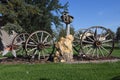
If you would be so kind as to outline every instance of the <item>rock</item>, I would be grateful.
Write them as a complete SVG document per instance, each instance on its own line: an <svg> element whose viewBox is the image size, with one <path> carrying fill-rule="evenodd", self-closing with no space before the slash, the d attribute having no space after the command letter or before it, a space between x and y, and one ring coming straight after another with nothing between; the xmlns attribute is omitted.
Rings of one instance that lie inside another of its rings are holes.
<svg viewBox="0 0 120 80"><path fill-rule="evenodd" d="M60 39L55 45L57 49L56 54L55 52L54 62L58 62L56 61L63 62L69 62L73 61L73 54L72 43L74 39L72 35L68 35L64 38L65 37L61 37Z"/></svg>

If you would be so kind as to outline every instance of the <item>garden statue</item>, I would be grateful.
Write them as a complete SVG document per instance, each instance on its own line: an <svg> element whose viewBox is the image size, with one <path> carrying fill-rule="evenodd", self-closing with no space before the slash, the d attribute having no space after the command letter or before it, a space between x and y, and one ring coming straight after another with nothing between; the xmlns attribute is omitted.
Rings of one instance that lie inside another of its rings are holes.
<svg viewBox="0 0 120 80"><path fill-rule="evenodd" d="M72 35L70 35L70 23L71 23L73 19L74 18L67 13L69 12L63 12L62 16L61 17L62 21L66 24L66 37L65 38L63 37L60 38L59 42L57 42L55 46L56 46L57 50L55 54L54 61L55 62L69 62L73 61L73 54L72 43L74 39Z"/></svg>
<svg viewBox="0 0 120 80"><path fill-rule="evenodd" d="M18 34L16 32L12 31L12 34L9 35L7 32L1 29L0 30L1 33L0 38L0 51L2 52L2 56L6 55L8 52L11 52L14 57L16 57L16 53L14 49L12 47L12 42L13 38Z"/></svg>

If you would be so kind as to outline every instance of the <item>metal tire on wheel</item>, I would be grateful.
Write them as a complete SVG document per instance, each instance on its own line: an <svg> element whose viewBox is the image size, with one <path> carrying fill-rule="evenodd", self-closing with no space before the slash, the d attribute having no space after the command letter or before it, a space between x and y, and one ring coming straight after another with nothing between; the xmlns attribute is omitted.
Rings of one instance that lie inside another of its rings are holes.
<svg viewBox="0 0 120 80"><path fill-rule="evenodd" d="M34 32L30 35L26 41L25 45L25 49L28 55L29 56L33 59L35 59L36 55L38 58L38 60L47 60L49 56L52 52L53 48L53 38L52 37L48 32L44 31L37 31L35 32Z"/></svg>
<svg viewBox="0 0 120 80"><path fill-rule="evenodd" d="M87 56L95 58L107 57L112 53L114 46L114 37L111 31L110 30L105 28L101 26L95 26L88 28L83 34L81 38L81 43L80 41L82 53L86 55Z"/></svg>

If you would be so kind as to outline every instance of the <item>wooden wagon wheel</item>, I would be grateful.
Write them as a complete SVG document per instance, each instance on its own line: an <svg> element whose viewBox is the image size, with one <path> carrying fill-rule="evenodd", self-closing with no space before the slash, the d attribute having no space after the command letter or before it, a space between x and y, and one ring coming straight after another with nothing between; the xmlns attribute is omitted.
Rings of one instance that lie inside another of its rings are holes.
<svg viewBox="0 0 120 80"><path fill-rule="evenodd" d="M94 26L92 27L87 29L83 34L81 38L81 43L80 41L82 53L88 56L96 58L106 57L108 56L112 53L114 46L114 37L110 30L107 29L103 27L99 26Z"/></svg>
<svg viewBox="0 0 120 80"><path fill-rule="evenodd" d="M20 33L22 34L18 34L17 37L16 35L12 42L12 47L16 52L18 55L23 55L25 51L24 52L25 48L25 42L27 39L29 35L28 33Z"/></svg>
<svg viewBox="0 0 120 80"><path fill-rule="evenodd" d="M38 59L41 60L47 60L49 56L52 52L53 48L53 38L52 37L48 32L44 31L35 31L37 32L33 32L28 38L25 44L25 49L28 55L31 56L32 60L33 59L36 57L34 56L38 56Z"/></svg>
<svg viewBox="0 0 120 80"><path fill-rule="evenodd" d="M80 53L81 53L80 47L80 43L82 35L85 31L87 29L79 29L81 30L76 31L74 35L73 47L75 51L74 53L76 54ZM76 52L77 52L78 53L76 53Z"/></svg>

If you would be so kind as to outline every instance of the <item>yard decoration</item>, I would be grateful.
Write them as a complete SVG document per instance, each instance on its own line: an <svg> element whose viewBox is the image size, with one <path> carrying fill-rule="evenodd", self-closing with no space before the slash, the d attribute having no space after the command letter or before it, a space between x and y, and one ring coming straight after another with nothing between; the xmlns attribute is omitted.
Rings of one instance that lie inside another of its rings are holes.
<svg viewBox="0 0 120 80"><path fill-rule="evenodd" d="M81 32L81 31L76 32L74 36L75 40L74 38L74 49L79 53L81 54L79 55L85 55L89 57L96 58L98 58L109 57L112 52L114 48L114 36L113 36L111 31L104 27L100 26L95 26L91 27L87 29L82 33Z"/></svg>
<svg viewBox="0 0 120 80"><path fill-rule="evenodd" d="M60 39L55 45L57 49L56 54L55 52L54 62L69 62L73 61L73 54L72 43L74 39L75 38L71 35L67 35L65 38L61 37Z"/></svg>
<svg viewBox="0 0 120 80"><path fill-rule="evenodd" d="M114 48L114 37L109 29L106 28L101 26L94 26L87 29L79 30L73 35L75 36L70 35L70 24L73 20L73 16L69 15L68 12L63 12L62 16L61 17L62 21L66 24L66 37L61 37L59 42L54 43L53 35L52 35L46 31L42 30L39 30L32 33L30 35L26 33L22 33L18 34L14 32L14 29L12 35L7 34L4 30L0 29L1 33L0 38L0 48L3 56L5 56L8 52L12 52L13 57L17 57L17 53L22 50L21 54L22 53L21 55L24 55L30 57L30 59L36 59L36 56L38 60L48 60L49 57L54 57L54 61L57 62L68 62L73 61L73 50L74 49L78 54L78 56L84 57L99 58L109 57L112 52ZM57 49L56 54L54 51L56 46ZM55 57L53 55L54 53ZM73 48L72 50L72 46Z"/></svg>

